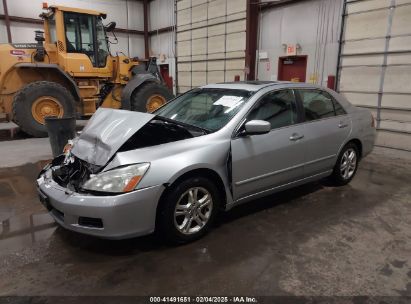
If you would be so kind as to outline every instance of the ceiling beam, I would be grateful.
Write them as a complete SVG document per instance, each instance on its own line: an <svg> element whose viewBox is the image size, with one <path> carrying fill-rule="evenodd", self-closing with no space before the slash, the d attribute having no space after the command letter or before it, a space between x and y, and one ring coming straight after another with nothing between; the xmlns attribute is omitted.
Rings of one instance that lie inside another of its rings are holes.
<svg viewBox="0 0 411 304"><path fill-rule="evenodd" d="M175 28L175 26L167 26L169 27L165 27L158 29L154 30L150 30L149 33L150 36L153 35L164 33L171 32L173 32Z"/></svg>
<svg viewBox="0 0 411 304"><path fill-rule="evenodd" d="M38 19L25 17L13 16L9 16L9 21L12 22L24 23L33 24L43 24L43 20L42 19ZM115 31L119 33L123 33L140 35L144 35L144 32L145 31L120 28L116 28ZM6 20L6 15L4 14L0 14L0 20Z"/></svg>
<svg viewBox="0 0 411 304"><path fill-rule="evenodd" d="M0 14L0 20L4 20L6 23L6 27L7 25L7 18L9 23L13 22L22 23L41 25L43 24L43 20L41 19L32 18L16 16L6 16L6 14ZM176 26L167 26L169 27L164 27L159 29L147 31L148 32L148 36L150 36L158 34L170 32L174 31L175 27ZM117 28L116 27L115 32L136 35L145 35L145 31L143 30L126 29L122 28ZM10 36L9 43L11 43L11 33ZM5 1L7 0L2 0ZM148 23L147 26L148 28Z"/></svg>

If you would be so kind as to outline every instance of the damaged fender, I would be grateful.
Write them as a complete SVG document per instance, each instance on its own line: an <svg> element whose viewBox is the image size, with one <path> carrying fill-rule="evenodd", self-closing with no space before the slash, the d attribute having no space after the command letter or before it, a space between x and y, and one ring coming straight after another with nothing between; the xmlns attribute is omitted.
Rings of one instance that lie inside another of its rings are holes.
<svg viewBox="0 0 411 304"><path fill-rule="evenodd" d="M140 149L121 152L117 153L109 164L103 169L106 171L117 167L136 163L149 162L151 175L149 171L138 186L138 189L149 187L162 184L172 184L181 176L191 171L199 169L208 169L213 171L219 175L225 187L226 204L228 208L233 202L230 187L229 175L227 171L227 166L228 156L230 149L230 140L222 140L218 134L215 133L155 146L152 146Z"/></svg>

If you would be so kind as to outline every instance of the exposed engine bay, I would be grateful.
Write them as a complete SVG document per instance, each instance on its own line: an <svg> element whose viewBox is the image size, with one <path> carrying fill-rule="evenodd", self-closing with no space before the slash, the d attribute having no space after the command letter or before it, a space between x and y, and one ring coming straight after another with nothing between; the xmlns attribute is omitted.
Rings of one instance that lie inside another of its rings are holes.
<svg viewBox="0 0 411 304"><path fill-rule="evenodd" d="M162 117L156 117L140 129L123 144L118 151L119 152L127 151L147 147L178 141L207 134L207 131L195 127L183 125L179 123L163 119Z"/></svg>
<svg viewBox="0 0 411 304"><path fill-rule="evenodd" d="M116 152L122 152L173 142L207 134L207 131L193 126L187 126L177 122L166 120L160 117L155 117L133 134ZM75 155L70 150L56 158L43 171L51 169L51 176L54 181L61 186L75 192L84 192L81 187L86 181L90 179L91 175L101 172L110 161L102 166L95 165L81 159Z"/></svg>

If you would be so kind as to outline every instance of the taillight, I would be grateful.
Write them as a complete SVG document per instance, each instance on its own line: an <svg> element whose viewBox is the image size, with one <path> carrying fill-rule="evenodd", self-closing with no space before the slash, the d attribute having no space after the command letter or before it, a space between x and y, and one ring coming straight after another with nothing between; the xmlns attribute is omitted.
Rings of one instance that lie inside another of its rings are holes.
<svg viewBox="0 0 411 304"><path fill-rule="evenodd" d="M375 119L373 115L371 113L371 127L374 128L376 127Z"/></svg>

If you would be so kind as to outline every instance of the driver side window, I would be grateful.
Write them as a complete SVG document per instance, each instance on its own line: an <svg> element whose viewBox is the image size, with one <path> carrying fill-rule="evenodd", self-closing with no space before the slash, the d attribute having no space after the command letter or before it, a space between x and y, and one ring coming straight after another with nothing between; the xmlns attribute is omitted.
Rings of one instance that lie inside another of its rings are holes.
<svg viewBox="0 0 411 304"><path fill-rule="evenodd" d="M259 101L257 106L250 112L247 118L247 121L254 120L262 120L270 122L271 126L271 129L279 128L291 125L297 123L297 111L295 103L294 96L291 90L282 90L270 93L266 95Z"/></svg>

